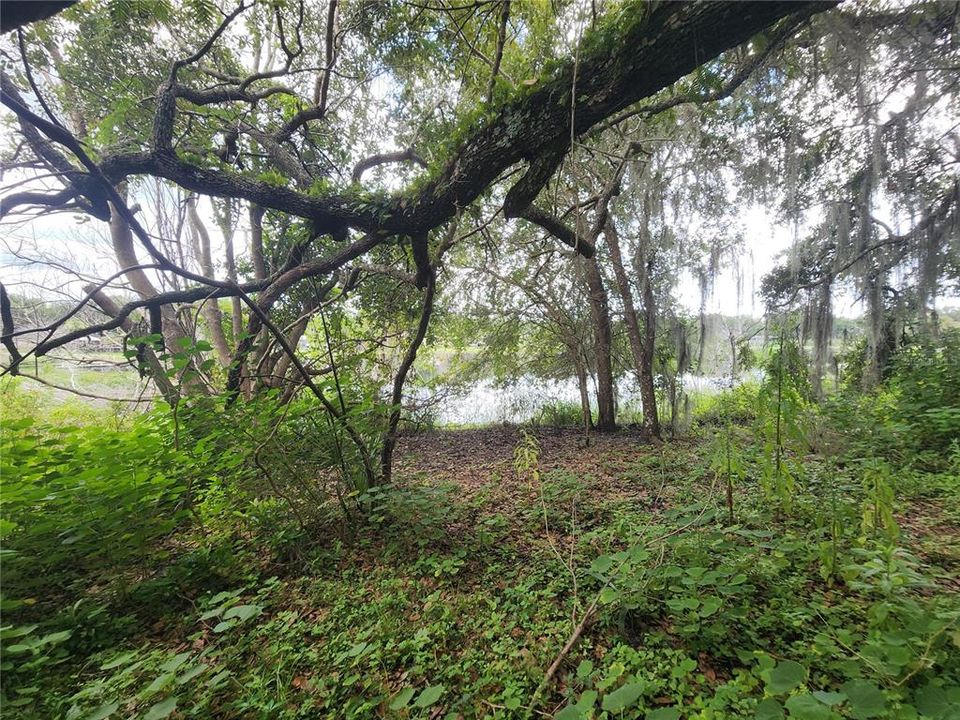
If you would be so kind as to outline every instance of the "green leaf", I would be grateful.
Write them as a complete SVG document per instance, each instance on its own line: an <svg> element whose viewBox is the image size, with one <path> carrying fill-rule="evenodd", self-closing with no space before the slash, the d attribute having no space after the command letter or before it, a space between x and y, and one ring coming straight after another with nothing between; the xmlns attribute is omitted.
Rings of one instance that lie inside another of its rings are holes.
<svg viewBox="0 0 960 720"><path fill-rule="evenodd" d="M709 596L703 599L702 607L699 612L701 617L707 617L715 613L721 607L723 602L719 597L713 596Z"/></svg>
<svg viewBox="0 0 960 720"><path fill-rule="evenodd" d="M583 713L587 713L588 711L592 710L599 695L598 691L590 689L592 690L585 690L577 701L576 705Z"/></svg>
<svg viewBox="0 0 960 720"><path fill-rule="evenodd" d="M392 700L389 705L389 709L396 711L405 707L409 702L415 693L415 688L404 688Z"/></svg>
<svg viewBox="0 0 960 720"><path fill-rule="evenodd" d="M34 625L30 625L15 627L8 627L0 630L0 639L6 640L24 636L33 632L39 626L35 624Z"/></svg>
<svg viewBox="0 0 960 720"><path fill-rule="evenodd" d="M262 606L256 605L239 605L231 608L226 611L223 616L224 621L236 618L243 622L262 613Z"/></svg>
<svg viewBox="0 0 960 720"><path fill-rule="evenodd" d="M797 718L797 720L828 720L831 714L829 708L809 693L803 693L792 696L785 701L785 706L789 712L791 718Z"/></svg>
<svg viewBox="0 0 960 720"><path fill-rule="evenodd" d="M443 694L446 687L443 684L426 687L420 694L414 704L415 707L420 708L425 708L431 706L437 702Z"/></svg>
<svg viewBox="0 0 960 720"><path fill-rule="evenodd" d="M844 693L840 692L814 691L812 694L815 698L826 705L831 706L835 705L846 699L846 695Z"/></svg>
<svg viewBox="0 0 960 720"><path fill-rule="evenodd" d="M63 642L70 638L73 633L69 629L64 631L58 632L46 635L39 641L38 645L54 644L58 644Z"/></svg>
<svg viewBox="0 0 960 720"><path fill-rule="evenodd" d="M882 693L876 685L864 680L857 679L846 682L840 689L847 695L851 715L858 720L865 720L882 714L886 708L886 701Z"/></svg>
<svg viewBox="0 0 960 720"><path fill-rule="evenodd" d="M945 689L931 684L927 684L916 692L914 698L914 702L919 712L925 716L932 718L938 718L945 717L947 712L951 709L952 704Z"/></svg>
<svg viewBox="0 0 960 720"><path fill-rule="evenodd" d="M584 713L576 704L572 704L566 706L554 715L554 720L582 720L584 717Z"/></svg>
<svg viewBox="0 0 960 720"><path fill-rule="evenodd" d="M173 683L175 677L173 673L165 673L154 679L154 680L143 692L144 697L147 697L155 693L164 689Z"/></svg>
<svg viewBox="0 0 960 720"><path fill-rule="evenodd" d="M772 693L785 693L795 688L804 682L806 675L806 670L802 665L794 661L788 660L779 663L770 673L767 685L768 690Z"/></svg>
<svg viewBox="0 0 960 720"><path fill-rule="evenodd" d="M217 687L234 674L229 670L222 670L216 674L206 682L206 687L213 688Z"/></svg>
<svg viewBox="0 0 960 720"><path fill-rule="evenodd" d="M601 555L593 560L590 568L592 572L601 573L607 572L613 565L613 559L608 555Z"/></svg>
<svg viewBox="0 0 960 720"><path fill-rule="evenodd" d="M584 660L579 663L576 673L576 677L581 680L590 676L593 671L594 665L592 661L588 660Z"/></svg>
<svg viewBox="0 0 960 720"><path fill-rule="evenodd" d="M84 718L84 720L104 720L114 713L119 707L119 702L112 702L110 703L105 703Z"/></svg>
<svg viewBox="0 0 960 720"><path fill-rule="evenodd" d="M773 698L769 698L760 702L755 713L755 720L781 720L785 715L784 710L780 702Z"/></svg>
<svg viewBox="0 0 960 720"><path fill-rule="evenodd" d="M630 683L621 687L617 690L605 696L602 702L602 709L609 712L617 712L635 704L642 695L645 689L645 684L637 683Z"/></svg>
<svg viewBox="0 0 960 720"><path fill-rule="evenodd" d="M142 720L161 720L169 716L176 708L178 700L176 696L172 696L153 705L144 716Z"/></svg>
<svg viewBox="0 0 960 720"><path fill-rule="evenodd" d="M179 675L176 680L176 684L181 685L186 683L193 679L208 669L207 665L200 663L189 668Z"/></svg>
<svg viewBox="0 0 960 720"><path fill-rule="evenodd" d="M187 652L179 653L161 665L160 669L165 672L172 672L178 669L193 653L190 651Z"/></svg>
<svg viewBox="0 0 960 720"><path fill-rule="evenodd" d="M137 656L137 651L133 651L131 652L123 653L111 660L99 666L101 670L110 670L128 664L131 660Z"/></svg>

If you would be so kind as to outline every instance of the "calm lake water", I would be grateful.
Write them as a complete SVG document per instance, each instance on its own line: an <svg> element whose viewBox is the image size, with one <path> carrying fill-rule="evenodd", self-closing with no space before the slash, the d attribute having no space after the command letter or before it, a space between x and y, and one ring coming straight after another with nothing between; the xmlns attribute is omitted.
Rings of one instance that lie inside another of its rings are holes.
<svg viewBox="0 0 960 720"><path fill-rule="evenodd" d="M552 381L527 376L506 385L499 385L487 379L459 389L445 388L434 394L419 389L413 393L418 403L434 403L433 418L440 425L458 424L520 423L538 415L544 408L557 403L567 403L579 406L580 400L576 380ZM624 379L616 385L619 413L640 412L641 406L638 387L635 381ZM684 389L689 393L714 393L729 383L729 378L688 375L683 377ZM590 382L591 401L595 410L595 385Z"/></svg>

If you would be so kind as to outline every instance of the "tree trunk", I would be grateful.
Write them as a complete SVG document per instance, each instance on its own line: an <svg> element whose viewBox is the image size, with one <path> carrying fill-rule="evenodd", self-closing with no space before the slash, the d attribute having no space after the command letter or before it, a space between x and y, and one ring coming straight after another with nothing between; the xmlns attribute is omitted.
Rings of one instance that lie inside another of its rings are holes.
<svg viewBox="0 0 960 720"><path fill-rule="evenodd" d="M224 210L217 220L224 238L225 248L225 262L227 279L234 283L238 283L238 274L236 264L234 246L235 225L232 221L232 208L234 202L232 198L226 200ZM233 342L234 346L238 343L243 331L242 300L238 297L232 297L231 302L231 321Z"/></svg>
<svg viewBox="0 0 960 720"><path fill-rule="evenodd" d="M420 320L415 336L407 350L394 379L391 401L391 409L381 451L381 481L388 485L392 479L392 460L397 438L397 430L401 416L402 394L407 375L415 360L418 351L426 335L433 309L436 281L435 272L432 268L426 278L427 283Z"/></svg>
<svg viewBox="0 0 960 720"><path fill-rule="evenodd" d="M631 352L634 362L635 371L640 389L645 429L654 436L659 437L660 431L654 386L652 355L652 348L648 351L645 340L641 335L639 321L630 284L624 268L618 234L612 220L608 220L605 226L604 233L610 253L615 276L624 307L624 318Z"/></svg>
<svg viewBox="0 0 960 720"><path fill-rule="evenodd" d="M267 278L267 269L263 241L263 219L265 212L265 207L252 203L249 207L249 219L251 231L250 242L250 253L256 281ZM249 398L253 395L255 382L254 378L245 376L243 365L249 363L254 366L259 365L260 355L260 348L265 348L264 338L260 338L261 342L252 344L252 351L249 356L240 360L240 369L242 380L241 386L245 396ZM241 321L241 337L243 333L242 319Z"/></svg>
<svg viewBox="0 0 960 720"><path fill-rule="evenodd" d="M121 268L135 268L140 264L135 250L132 231L117 211L113 207L109 224L112 243L117 260ZM151 332L159 328L166 348L171 354L182 352L185 346L189 346L192 342L181 325L174 306L164 305L157 308L160 328L151 327ZM142 269L130 269L125 275L133 289L145 299L156 297L159 293ZM192 392L207 393L207 387L197 374L185 384ZM192 362L187 367L196 374L196 364Z"/></svg>
<svg viewBox="0 0 960 720"><path fill-rule="evenodd" d="M187 198L186 209L195 253L203 275L208 278L215 279L215 272L213 264L210 236L199 215L196 208L197 196L192 194ZM227 368L231 360L231 353L223 327L223 320L217 299L213 298L202 303L201 313L207 327L210 338L222 368Z"/></svg>
<svg viewBox="0 0 960 720"><path fill-rule="evenodd" d="M262 222L265 210L262 206L251 204L249 210L249 214L251 230L251 237L250 250L255 279L259 280L267 278L267 273L263 243L263 227Z"/></svg>
<svg viewBox="0 0 960 720"><path fill-rule="evenodd" d="M612 348L612 331L609 310L609 301L597 263L594 258L581 259L587 286L592 318L593 318L596 360L598 413L597 430L602 431L616 430L614 389L611 354Z"/></svg>
<svg viewBox="0 0 960 720"><path fill-rule="evenodd" d="M659 438L661 434L658 411L656 405L656 398L653 367L653 360L655 353L656 325L657 308L651 280L653 265L652 257L647 262L642 280L642 288L644 319L643 351L642 356L644 364L641 374L640 388L645 420L652 435Z"/></svg>
<svg viewBox="0 0 960 720"><path fill-rule="evenodd" d="M589 395L588 376L585 366L578 362L576 365L576 373L580 398L582 416L585 432L589 433L592 423L592 413Z"/></svg>

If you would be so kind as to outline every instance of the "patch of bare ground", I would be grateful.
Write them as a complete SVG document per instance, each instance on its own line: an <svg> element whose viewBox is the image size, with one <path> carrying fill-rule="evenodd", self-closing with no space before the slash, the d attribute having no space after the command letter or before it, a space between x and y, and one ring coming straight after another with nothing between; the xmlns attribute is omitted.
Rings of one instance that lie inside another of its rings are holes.
<svg viewBox="0 0 960 720"><path fill-rule="evenodd" d="M454 483L468 492L493 485L500 486L513 483L526 484L527 479L518 477L514 467L514 453L522 437L522 429L516 426L498 426L479 429L439 430L401 435L397 453L397 475L408 479L419 478L434 483ZM608 433L591 432L588 443L582 430L575 428L540 428L531 431L536 437L539 448L539 468L542 475L557 470L567 471L613 489L628 491L635 482L630 471L636 464L656 451L648 436L638 430L626 429Z"/></svg>
<svg viewBox="0 0 960 720"><path fill-rule="evenodd" d="M396 478L409 483L454 487L458 505L469 510L447 526L451 535L499 514L515 531L511 535L518 545L546 540L541 516L543 491L547 489L547 502L559 524L551 525L550 535L561 542L566 540L561 531L563 519L575 515L580 530L606 522L609 507L624 502L655 513L670 504L674 486L670 478L689 471L691 443L682 441L665 444L653 441L639 429L628 428L609 433L591 433L588 444L581 428L522 428L515 426L498 426L478 429L440 430L408 434L401 437L396 458ZM542 484L535 484L529 472L518 472L513 460L524 431L535 434L539 448L538 467Z"/></svg>
<svg viewBox="0 0 960 720"><path fill-rule="evenodd" d="M941 503L931 500L918 500L911 503L909 509L897 516L897 521L909 545L925 562L942 570L937 579L940 584L960 594L960 528L951 519L945 511Z"/></svg>

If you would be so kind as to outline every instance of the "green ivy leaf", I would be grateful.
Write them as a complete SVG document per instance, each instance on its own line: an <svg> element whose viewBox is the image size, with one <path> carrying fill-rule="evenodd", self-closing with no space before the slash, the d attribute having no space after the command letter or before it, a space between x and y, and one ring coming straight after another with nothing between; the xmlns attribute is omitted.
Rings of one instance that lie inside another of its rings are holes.
<svg viewBox="0 0 960 720"><path fill-rule="evenodd" d="M634 705L644 692L645 685L640 683L630 683L623 686L617 690L605 696L602 702L602 709L609 712L617 712Z"/></svg>
<svg viewBox="0 0 960 720"><path fill-rule="evenodd" d="M445 687L443 684L426 687L420 694L414 704L415 707L420 708L425 708L433 705L442 697Z"/></svg>
<svg viewBox="0 0 960 720"><path fill-rule="evenodd" d="M829 708L809 693L803 693L792 696L785 701L785 706L789 712L791 718L797 718L797 720L828 720L831 714Z"/></svg>
<svg viewBox="0 0 960 720"><path fill-rule="evenodd" d="M769 698L760 702L755 713L755 720L781 720L785 715L784 710L780 702L773 698Z"/></svg>
<svg viewBox="0 0 960 720"><path fill-rule="evenodd" d="M794 661L788 660L779 663L770 673L767 687L770 692L778 694L788 692L803 683L806 677L806 670L802 665Z"/></svg>
<svg viewBox="0 0 960 720"><path fill-rule="evenodd" d="M161 720L169 716L176 708L178 700L176 696L172 696L153 705L144 716L142 720Z"/></svg>
<svg viewBox="0 0 960 720"><path fill-rule="evenodd" d="M114 713L119 707L119 702L111 702L109 703L105 703L84 718L84 720L104 720Z"/></svg>
<svg viewBox="0 0 960 720"><path fill-rule="evenodd" d="M392 700L389 705L390 710L397 711L405 707L412 698L415 693L415 688L404 688Z"/></svg>
<svg viewBox="0 0 960 720"><path fill-rule="evenodd" d="M857 679L849 681L840 688L847 696L851 715L858 720L867 720L883 713L886 708L886 701L882 693L876 685L864 680Z"/></svg>

